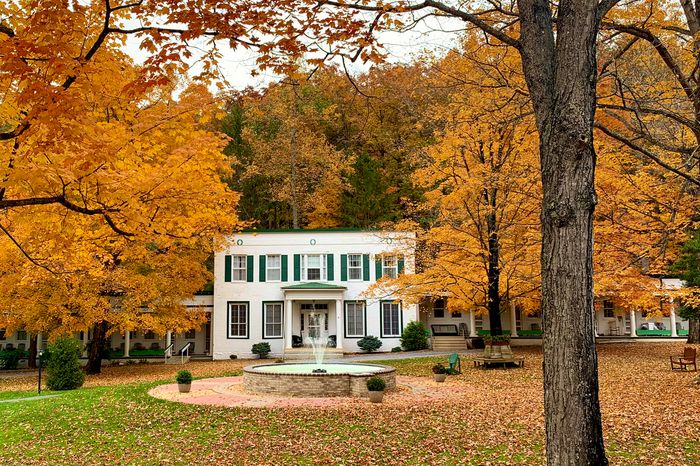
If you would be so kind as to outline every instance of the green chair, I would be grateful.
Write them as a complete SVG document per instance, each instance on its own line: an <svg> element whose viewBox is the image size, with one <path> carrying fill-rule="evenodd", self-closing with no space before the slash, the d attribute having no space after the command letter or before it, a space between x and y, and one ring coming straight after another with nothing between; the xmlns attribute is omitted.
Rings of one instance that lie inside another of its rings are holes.
<svg viewBox="0 0 700 466"><path fill-rule="evenodd" d="M458 353L454 353L449 356L448 360L449 364L449 368L448 368L450 372L454 371L459 374L460 372L461 374L461 362Z"/></svg>

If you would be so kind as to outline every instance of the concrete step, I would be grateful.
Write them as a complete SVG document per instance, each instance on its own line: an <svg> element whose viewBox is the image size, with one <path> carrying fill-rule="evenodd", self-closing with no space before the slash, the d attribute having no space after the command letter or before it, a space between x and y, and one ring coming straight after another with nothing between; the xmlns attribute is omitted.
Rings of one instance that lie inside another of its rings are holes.
<svg viewBox="0 0 700 466"><path fill-rule="evenodd" d="M305 348L300 348L284 349L284 359L297 360L307 360L311 361L315 359L314 353L312 348L303 347ZM324 359L334 359L343 357L343 350L336 348L326 348L324 352Z"/></svg>
<svg viewBox="0 0 700 466"><path fill-rule="evenodd" d="M174 355L174 356L165 360L165 364L169 364L176 365L184 364L189 362L191 358L190 356L185 356L183 357L179 355Z"/></svg>
<svg viewBox="0 0 700 466"><path fill-rule="evenodd" d="M461 351L467 349L466 341L463 337L459 336L433 336L432 347L433 351Z"/></svg>

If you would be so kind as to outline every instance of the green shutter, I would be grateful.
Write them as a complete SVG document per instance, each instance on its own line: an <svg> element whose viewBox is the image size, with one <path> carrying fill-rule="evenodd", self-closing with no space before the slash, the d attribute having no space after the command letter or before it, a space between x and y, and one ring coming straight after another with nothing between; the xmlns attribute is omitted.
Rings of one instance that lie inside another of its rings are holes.
<svg viewBox="0 0 700 466"><path fill-rule="evenodd" d="M333 281L334 279L334 255L332 254L327 254L326 259L327 257L327 280L329 281Z"/></svg>
<svg viewBox="0 0 700 466"><path fill-rule="evenodd" d="M404 260L404 256L399 256L398 261L398 274L403 274L404 270L405 261Z"/></svg>
<svg viewBox="0 0 700 466"><path fill-rule="evenodd" d="M232 280L232 256L230 255L225 255L225 263L224 268L225 266L224 275L224 281L227 282L231 282Z"/></svg>
<svg viewBox="0 0 700 466"><path fill-rule="evenodd" d="M287 282L288 280L288 256L286 255L282 255L281 258L281 281L283 282Z"/></svg>
<svg viewBox="0 0 700 466"><path fill-rule="evenodd" d="M247 282L253 282L254 280L254 256L250 255L248 256L247 257Z"/></svg>
<svg viewBox="0 0 700 466"><path fill-rule="evenodd" d="M264 255L260 255L259 258L259 281L261 282L265 282L266 280L266 256Z"/></svg>
<svg viewBox="0 0 700 466"><path fill-rule="evenodd" d="M378 281L382 276L382 260L381 256L376 256L375 260L375 264L376 278Z"/></svg>
<svg viewBox="0 0 700 466"><path fill-rule="evenodd" d="M294 270L293 275L294 281L300 281L301 279L301 258L300 254L294 254L293 260L294 264Z"/></svg>
<svg viewBox="0 0 700 466"><path fill-rule="evenodd" d="M370 281L370 258L369 254L364 254L363 257L363 280L366 281Z"/></svg>
<svg viewBox="0 0 700 466"><path fill-rule="evenodd" d="M340 273L341 271L340 280L342 281L346 281L348 280L347 267L347 262L348 256L345 254L341 254L340 259L340 269L341 267Z"/></svg>

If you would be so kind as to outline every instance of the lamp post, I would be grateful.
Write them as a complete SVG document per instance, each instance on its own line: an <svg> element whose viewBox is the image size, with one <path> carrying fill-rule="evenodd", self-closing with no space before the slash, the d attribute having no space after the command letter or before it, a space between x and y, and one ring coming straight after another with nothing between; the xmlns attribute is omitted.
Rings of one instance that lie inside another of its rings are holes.
<svg viewBox="0 0 700 466"><path fill-rule="evenodd" d="M42 359L44 351L42 350L41 349L38 353L38 393L40 396L41 392L42 364Z"/></svg>

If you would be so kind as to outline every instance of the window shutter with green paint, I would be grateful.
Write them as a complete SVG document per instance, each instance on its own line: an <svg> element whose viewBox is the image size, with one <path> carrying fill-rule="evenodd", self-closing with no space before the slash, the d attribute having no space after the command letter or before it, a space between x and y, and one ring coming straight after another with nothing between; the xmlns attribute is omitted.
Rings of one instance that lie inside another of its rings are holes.
<svg viewBox="0 0 700 466"><path fill-rule="evenodd" d="M259 281L261 282L265 282L266 280L266 255L260 255L259 258Z"/></svg>
<svg viewBox="0 0 700 466"><path fill-rule="evenodd" d="M342 281L346 281L348 280L347 271L347 258L348 260L347 254L341 254L340 259L340 274L341 272L340 279Z"/></svg>
<svg viewBox="0 0 700 466"><path fill-rule="evenodd" d="M248 256L247 257L247 282L253 282L254 280L254 256L250 255Z"/></svg>
<svg viewBox="0 0 700 466"><path fill-rule="evenodd" d="M404 256L399 256L398 261L398 273L399 275L404 273L404 267L405 265Z"/></svg>
<svg viewBox="0 0 700 466"><path fill-rule="evenodd" d="M376 256L375 261L375 265L376 279L379 280L382 276L382 260L381 256Z"/></svg>
<svg viewBox="0 0 700 466"><path fill-rule="evenodd" d="M232 256L230 255L225 255L225 263L224 268L225 266L224 275L224 281L227 282L231 282L232 280Z"/></svg>
<svg viewBox="0 0 700 466"><path fill-rule="evenodd" d="M334 279L334 255L332 254L327 254L326 259L327 257L327 280L329 281L333 281Z"/></svg>
<svg viewBox="0 0 700 466"><path fill-rule="evenodd" d="M293 275L294 281L300 281L301 279L301 258L300 254L294 254L293 260L294 264L294 270Z"/></svg>
<svg viewBox="0 0 700 466"><path fill-rule="evenodd" d="M369 254L364 254L363 257L363 277L364 281L370 281L370 258Z"/></svg>
<svg viewBox="0 0 700 466"><path fill-rule="evenodd" d="M281 258L281 281L283 282L287 282L288 280L288 255L282 255Z"/></svg>

